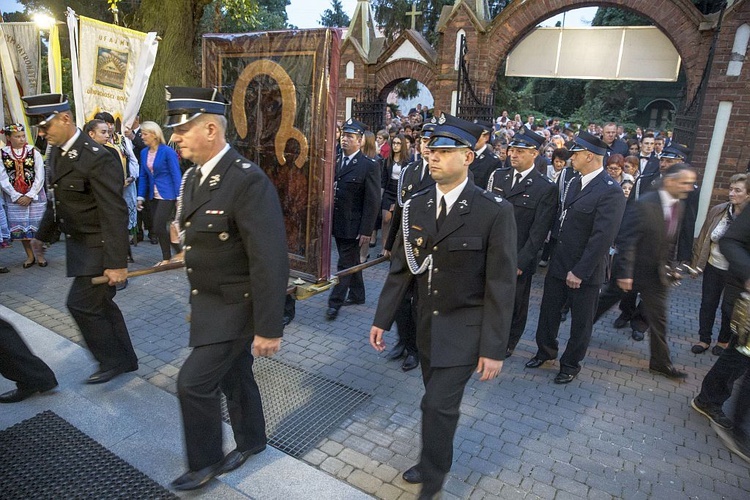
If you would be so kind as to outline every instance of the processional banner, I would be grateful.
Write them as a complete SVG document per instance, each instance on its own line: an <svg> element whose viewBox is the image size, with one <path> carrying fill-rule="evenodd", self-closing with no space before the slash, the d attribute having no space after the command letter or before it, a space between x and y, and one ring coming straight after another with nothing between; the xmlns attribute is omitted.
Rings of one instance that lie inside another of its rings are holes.
<svg viewBox="0 0 750 500"><path fill-rule="evenodd" d="M330 275L332 192L335 154L336 101L338 88L341 36L340 31L331 29L317 29L225 35L213 34L203 36L203 86L218 88L231 102L228 131L229 142L243 155L261 166L277 188L283 209L292 275L316 282L328 279Z"/></svg>
<svg viewBox="0 0 750 500"><path fill-rule="evenodd" d="M144 33L81 16L75 21L75 13L70 9L68 15L71 44L72 64L79 69L73 72L73 77L77 124L81 126L87 121L93 118L96 113L106 111L113 115L117 123L130 125L137 114L144 95L158 47L155 33Z"/></svg>
<svg viewBox="0 0 750 500"><path fill-rule="evenodd" d="M2 106L0 110L2 123L25 123L25 117L20 97L27 95L33 95L41 92L41 73L40 54L41 42L39 34L39 28L33 23L0 23L0 72L2 76Z"/></svg>

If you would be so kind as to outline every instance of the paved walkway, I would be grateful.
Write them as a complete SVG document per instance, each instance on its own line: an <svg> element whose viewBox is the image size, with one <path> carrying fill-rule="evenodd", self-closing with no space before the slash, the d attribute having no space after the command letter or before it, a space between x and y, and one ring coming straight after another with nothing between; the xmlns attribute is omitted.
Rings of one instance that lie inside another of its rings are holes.
<svg viewBox="0 0 750 500"><path fill-rule="evenodd" d="M648 342L633 342L625 330L613 330L614 311L596 325L588 357L577 380L563 387L551 383L558 366L528 371L522 364L536 352L533 339L541 294L542 275L535 276L531 310L525 337L497 380L486 384L473 379L467 387L456 442L453 468L442 498L542 498L546 499L587 498L711 498L744 499L750 497L750 465L726 450L706 421L688 406L703 377L716 358L709 353L694 355L689 350L696 337L701 281L688 280L671 294L668 337L676 366L690 373L686 381L675 382L648 372ZM419 369L405 373L371 349L366 341L378 296L387 268L384 264L366 271L367 304L344 308L335 322L324 321L327 293L298 303L296 319L287 329L279 360L374 395L370 402L360 407L321 443L302 458L305 462L380 499L414 498L417 488L402 481L399 473L415 463L419 453L419 401L422 391ZM174 394L176 373L187 355L187 285L183 271L173 271L131 280L130 287L117 295L142 365L138 377ZM81 340L63 304L71 280L64 277L63 245L55 244L48 253L49 267L23 270L21 246L0 252L0 265L11 266L11 273L0 276L0 303L75 342ZM160 257L156 246L140 244L134 251L135 268L152 265ZM567 340L567 323L561 328L561 345ZM385 340L392 346L396 334L390 333Z"/></svg>

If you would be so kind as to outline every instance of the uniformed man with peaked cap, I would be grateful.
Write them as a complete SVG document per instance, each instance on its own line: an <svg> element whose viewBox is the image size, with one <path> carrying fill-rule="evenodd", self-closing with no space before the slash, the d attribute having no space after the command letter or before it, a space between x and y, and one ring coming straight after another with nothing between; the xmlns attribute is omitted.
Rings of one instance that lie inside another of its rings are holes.
<svg viewBox="0 0 750 500"><path fill-rule="evenodd" d="M404 204L401 229L393 249L392 264L381 294L369 341L378 352L385 349L384 330L389 329L404 295L412 285L416 286L417 308L417 338L425 391L422 401L422 449L419 463L404 473L403 478L410 483L423 483L419 498L432 498L439 493L452 464L453 444L464 387L475 370L483 380L492 380L500 372L505 354L513 304L506 299L514 295L516 276L516 230L511 205L501 197L485 192L468 178L469 166L474 158L474 147L482 129L474 124L448 115L442 115L430 141L430 173L437 185L416 194Z"/></svg>
<svg viewBox="0 0 750 500"><path fill-rule="evenodd" d="M482 187L487 185L488 180L493 171L503 166L499 156L494 153L488 145L494 129L491 123L476 118L473 123L481 128L482 132L475 146L475 158L470 166L470 170L474 177L474 181L475 185Z"/></svg>
<svg viewBox="0 0 750 500"><path fill-rule="evenodd" d="M283 329L282 317L289 271L284 221L276 189L261 168L243 157L225 142L227 100L214 89L177 87L167 87L167 126L172 128L172 140L180 149L182 156L198 166L187 171L179 222L185 233L185 261L190 288L191 319L189 345L193 348L178 375L177 388L182 413L189 470L171 484L177 490L190 490L202 487L216 475L236 469L251 456L264 450L267 442L260 393L253 375L253 356L271 356L279 350ZM224 456L222 446L221 392L225 397L237 448Z"/></svg>
<svg viewBox="0 0 750 500"><path fill-rule="evenodd" d="M486 189L503 197L513 204L517 230L518 264L516 290L511 328L506 357L511 355L523 334L526 326L532 278L539 261L539 254L553 223L558 207L558 190L555 184L544 175L534 168L535 161L544 142L543 137L523 127L513 138L509 144L508 153L512 167L499 168L492 173Z"/></svg>
<svg viewBox="0 0 750 500"><path fill-rule="evenodd" d="M60 94L42 94L22 98L27 116L32 125L36 125L40 136L44 137L52 147L49 154L49 183L54 193L41 222L35 238L40 241L52 241L58 234L58 229L65 235L67 276L74 278L66 304L80 330L88 348L99 364L98 370L87 379L85 383L96 384L106 382L120 374L137 370L138 362L122 313L113 299L116 293L115 285L124 283L127 275L128 233L128 210L122 195L122 178L114 174L122 169L111 154L91 140L76 127L67 96ZM103 285L92 285L91 277L106 275L110 283Z"/></svg>

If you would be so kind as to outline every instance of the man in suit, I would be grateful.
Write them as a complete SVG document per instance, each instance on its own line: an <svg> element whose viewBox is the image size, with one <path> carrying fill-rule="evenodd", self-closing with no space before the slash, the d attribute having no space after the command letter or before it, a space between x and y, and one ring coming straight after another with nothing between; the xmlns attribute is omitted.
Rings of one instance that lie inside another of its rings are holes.
<svg viewBox="0 0 750 500"><path fill-rule="evenodd" d="M736 332L732 337L728 348L724 349L714 365L706 375L702 383L700 392L691 402L692 407L711 421L714 428L729 449L750 463L750 438L745 430L750 408L750 357L744 352L739 352L738 347L748 347L740 344ZM729 263L729 277L724 292L729 308L734 310L735 305L743 292L750 292L750 211L744 210L733 223L719 242L720 250ZM722 407L731 396L735 381L741 377L731 418L724 414ZM737 307L747 308L747 304L737 304ZM747 324L738 326L742 329L747 328Z"/></svg>
<svg viewBox="0 0 750 500"><path fill-rule="evenodd" d="M517 230L517 240L518 262L515 299L509 339L505 357L510 357L523 334L526 325L532 277L539 262L539 253L552 226L558 207L558 190L554 183L534 168L534 162L544 141L542 136L522 129L510 142L509 152L512 168L501 168L493 172L487 186L488 191L500 195L513 204Z"/></svg>
<svg viewBox="0 0 750 500"><path fill-rule="evenodd" d="M386 242L384 252L390 253L401 226L403 205L416 193L430 187L434 186L435 182L429 173L429 157L430 153L428 145L437 122L433 117L433 122L425 124L421 132L420 142L421 158L417 161L408 164L401 172L399 183L400 189L397 193L397 204ZM416 303L414 299L414 287L412 286L405 294L402 302L398 309L395 319L399 340L387 355L387 359L394 360L403 357L402 370L409 371L419 366L418 350L416 340Z"/></svg>
<svg viewBox="0 0 750 500"><path fill-rule="evenodd" d="M559 384L570 383L580 371L580 363L585 356L590 340L599 288L606 280L607 257L620 224L625 207L625 199L619 186L604 170L602 165L603 157L606 153L606 144L595 136L587 132L580 132L571 150L571 164L582 176L573 179L566 187L558 228L557 241L551 257L545 283L536 336L538 350L535 356L525 364L529 368L538 368L547 361L556 359L558 352L558 334L560 323L560 312L565 302L569 301L572 318L571 323L570 338L560 361L560 371L553 381Z"/></svg>
<svg viewBox="0 0 750 500"><path fill-rule="evenodd" d="M640 174L639 178L643 176L649 177L651 175L658 173L660 164L659 163L659 158L654 154L655 139L653 133L646 133L640 141L641 142L640 155L639 159L640 163ZM633 191L636 190L634 185Z"/></svg>
<svg viewBox="0 0 750 500"><path fill-rule="evenodd" d="M465 386L474 371L481 374L481 380L492 380L500 372L506 349L513 305L506 298L513 296L516 278L516 228L510 203L474 185L468 176L469 165L474 159L473 149L482 129L474 124L448 115L442 115L430 141L430 171L437 186L419 192L404 204L402 229L393 251L392 264L381 294L369 342L379 352L385 349L383 334L392 325L396 311L408 289L416 282L417 308L417 337L425 391L422 401L422 449L419 463L405 472L403 477L409 483L423 483L419 498L432 498L439 493L452 462L454 436L460 412L459 408Z"/></svg>
<svg viewBox="0 0 750 500"><path fill-rule="evenodd" d="M695 187L696 173L688 164L679 163L664 170L660 189L642 196L633 207L632 216L624 226L619 249L622 258L617 261L621 264L613 272L617 279L617 285L624 291L636 290L641 296L641 307L649 327L651 356L648 369L671 378L684 378L686 374L678 370L672 365L666 340L666 321L667 293L671 284L666 272L667 265L672 265L677 262L677 249L682 219L685 211L685 204L681 203Z"/></svg>
<svg viewBox="0 0 750 500"><path fill-rule="evenodd" d="M336 169L334 185L334 204L332 230L339 256L337 266L338 271L359 265L360 247L369 245L381 203L380 189L381 185L381 174L376 162L363 154L360 150L360 142L365 130L365 125L351 118L343 125L341 138L342 154L341 160ZM334 320L337 316L342 305L365 304L365 289L362 271L339 278L329 297L326 320Z"/></svg>
<svg viewBox="0 0 750 500"><path fill-rule="evenodd" d="M85 381L92 384L105 383L120 374L137 370L138 362L122 313L113 300L116 293L115 286L124 283L127 277L128 233L128 210L122 195L123 184L120 176L111 174L123 170L112 155L77 129L66 95L42 94L23 98L26 114L30 122L38 127L38 131L52 146L49 155L50 184L54 193L40 224L36 244L53 239L59 229L65 235L67 275L74 278L67 300L67 306L100 368ZM92 285L91 277L106 275L110 281L104 285Z"/></svg>
<svg viewBox="0 0 750 500"><path fill-rule="evenodd" d="M0 317L0 375L17 383L17 388L0 395L0 403L13 403L22 401L38 393L44 393L57 387L58 383L52 370L39 358L32 353L14 326Z"/></svg>
<svg viewBox="0 0 750 500"><path fill-rule="evenodd" d="M182 414L189 471L172 482L172 487L181 491L201 488L216 475L233 470L266 447L265 425L259 389L253 375L253 356L271 356L279 350L283 331L282 318L289 272L283 216L275 187L260 167L244 158L227 144L225 137L227 121L224 115L229 102L215 90L201 88L167 87L167 126L173 129L172 139L186 157L198 166L187 173L179 221L185 232L185 261L191 292L190 354L179 373L177 387ZM221 392L225 395L237 447L225 457L222 448Z"/></svg>
<svg viewBox="0 0 750 500"><path fill-rule="evenodd" d="M618 137L618 128L615 122L607 122L602 129L602 140L607 146L607 152L605 156L605 162L612 154L620 154L624 156L628 156L628 147L624 140Z"/></svg>
<svg viewBox="0 0 750 500"><path fill-rule="evenodd" d="M493 130L492 124L488 122L478 119L473 122L480 126L483 131L475 147L475 158L470 167L473 177L474 184L481 187L486 186L490 176L496 169L503 167L500 158L487 146Z"/></svg>

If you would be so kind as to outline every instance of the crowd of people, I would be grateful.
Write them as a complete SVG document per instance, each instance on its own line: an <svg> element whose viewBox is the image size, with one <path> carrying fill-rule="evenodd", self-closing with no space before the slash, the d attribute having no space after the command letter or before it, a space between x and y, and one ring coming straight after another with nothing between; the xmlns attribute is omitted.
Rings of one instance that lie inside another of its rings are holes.
<svg viewBox="0 0 750 500"><path fill-rule="evenodd" d="M445 114L430 118L420 105L406 116L388 117L388 127L373 132L353 118L338 127L331 227L341 271L362 264L379 242L390 267L370 333L370 344L379 352L386 350L385 331L396 323L398 339L386 355L406 372L421 365L425 391L422 401L422 450L418 464L403 473L406 482L422 484L421 498L437 495L452 464L453 442L464 387L475 370L483 381L495 379L525 333L533 274L547 268L535 337L537 351L524 365L533 370L559 358L559 327L570 318L570 336L553 383L568 384L580 375L595 321L619 302L615 328L631 327L633 341L649 336L651 372L677 381L687 375L673 364L667 344L667 301L671 284L687 272L703 273L703 292L695 355L709 350L719 358L691 405L718 427L731 450L750 461L750 439L741 430L747 407L739 404L732 419L721 408L731 393L731 382L743 376L742 392L750 391L745 356L737 354L728 319L750 275L749 224L750 181L744 172L731 177L728 202L712 208L696 241L693 237L697 215L697 173L688 163L691 151L665 133L638 129L630 136L612 122L575 130L552 119L540 125L532 115L524 123L504 112L495 122L469 121ZM5 209L0 210L2 243L20 239L27 257L23 267L46 266L43 247L65 234L67 272L74 280L66 303L99 367L85 383L104 383L139 366L123 317L113 298L127 283L127 264L142 234L161 248L163 265L184 248L191 302L190 355L179 373L178 390L185 431L188 471L171 484L177 490L199 489L217 475L233 470L267 447L259 391L252 374L253 355L269 356L278 351L290 300L284 305L288 267L283 218L275 189L261 169L238 154L226 140L228 102L216 90L180 87L169 89L167 126L182 157L195 165L183 173L177 151L167 145L161 125L148 121L118 133L112 115L102 111L79 131L65 96L50 94L23 98L29 120L48 143L46 168L40 152L27 144L23 125L7 126L0 178ZM0 323L7 341L0 351L9 360L2 374L18 383L16 390L0 395L0 403L18 402L57 386L53 373L31 353L10 325ZM335 321L343 306L366 303L362 271L341 275L330 293L325 319ZM219 393L225 394L238 448L223 455ZM722 321L716 344L711 349L713 323L721 303ZM92 284L91 277L105 275L107 286Z"/></svg>

